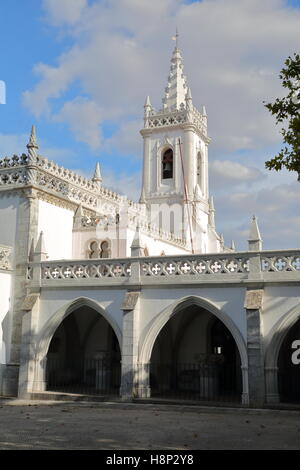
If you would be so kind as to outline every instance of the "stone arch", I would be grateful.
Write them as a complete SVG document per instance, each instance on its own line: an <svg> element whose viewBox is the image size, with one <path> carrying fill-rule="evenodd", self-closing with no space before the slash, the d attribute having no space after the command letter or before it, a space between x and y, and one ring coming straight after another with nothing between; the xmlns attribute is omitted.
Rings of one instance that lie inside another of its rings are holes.
<svg viewBox="0 0 300 470"><path fill-rule="evenodd" d="M140 360L141 368L139 383L139 390L140 396L151 396L150 379L151 357L155 342L165 325L178 313L190 306L197 306L204 309L222 322L231 334L235 342L240 358L242 394L242 404L248 404L249 400L248 383L248 364L246 344L241 333L234 322L226 312L213 303L203 298L196 296L188 296L176 301L163 310L153 321L145 337L140 350Z"/></svg>
<svg viewBox="0 0 300 470"><path fill-rule="evenodd" d="M247 350L245 342L238 328L228 314L211 302L203 298L196 296L188 296L175 302L162 311L153 322L142 344L140 352L140 363L146 363L150 362L151 355L155 341L158 335L167 322L177 313L183 309L190 306L195 305L203 308L214 315L217 318L224 323L232 335L236 343L240 356L242 369L248 367Z"/></svg>
<svg viewBox="0 0 300 470"><path fill-rule="evenodd" d="M278 403L280 399L278 389L278 360L281 347L286 336L290 330L300 318L300 305L293 308L277 321L270 331L270 341L266 349L264 362L265 370L266 399L267 403Z"/></svg>
<svg viewBox="0 0 300 470"><path fill-rule="evenodd" d="M111 258L111 240L110 238L107 238L100 240L99 244L100 252L100 258Z"/></svg>
<svg viewBox="0 0 300 470"><path fill-rule="evenodd" d="M100 257L99 254L100 253L99 246L99 241L95 238L90 238L86 243L86 249L87 257L90 259L96 258L96 259Z"/></svg>
<svg viewBox="0 0 300 470"><path fill-rule="evenodd" d="M109 324L116 335L120 349L122 351L122 336L120 328L116 322L102 305L96 301L85 297L79 297L65 304L56 311L46 323L40 332L36 341L37 346L35 353L35 376L33 386L33 391L44 391L46 384L45 376L46 370L46 358L51 340L54 334L63 321L71 314L81 307L86 306L91 308L102 316Z"/></svg>
<svg viewBox="0 0 300 470"><path fill-rule="evenodd" d="M86 243L86 250L85 250L89 259L110 258L111 256L111 239L109 238L100 239L94 238L90 238ZM104 244L106 245L105 250L104 248Z"/></svg>

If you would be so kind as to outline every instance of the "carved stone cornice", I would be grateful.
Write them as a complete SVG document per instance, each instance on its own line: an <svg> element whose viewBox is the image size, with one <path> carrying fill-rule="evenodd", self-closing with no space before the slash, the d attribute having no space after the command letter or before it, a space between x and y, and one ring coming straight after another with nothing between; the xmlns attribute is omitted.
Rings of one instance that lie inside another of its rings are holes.
<svg viewBox="0 0 300 470"><path fill-rule="evenodd" d="M24 188L20 187L10 188L9 189L0 187L0 198L5 198L14 197L17 195L21 195Z"/></svg>
<svg viewBox="0 0 300 470"><path fill-rule="evenodd" d="M3 245L0 245L0 269L3 270L11 270L12 268L12 262L11 258L12 252L12 247Z"/></svg>
<svg viewBox="0 0 300 470"><path fill-rule="evenodd" d="M22 188L21 193L23 197L31 199L36 199L37 197L37 192L35 188L31 186L24 188Z"/></svg>
<svg viewBox="0 0 300 470"><path fill-rule="evenodd" d="M37 190L37 197L38 199L43 201L61 208L67 209L75 212L75 209L76 211L78 205L77 204L70 201L65 201L67 200L58 197L58 196L50 194L49 193L45 191Z"/></svg>

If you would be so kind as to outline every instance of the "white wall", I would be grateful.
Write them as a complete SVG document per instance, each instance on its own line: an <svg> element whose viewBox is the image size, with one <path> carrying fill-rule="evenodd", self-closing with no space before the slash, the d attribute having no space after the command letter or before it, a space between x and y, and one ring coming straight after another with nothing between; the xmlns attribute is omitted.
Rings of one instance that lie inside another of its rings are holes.
<svg viewBox="0 0 300 470"><path fill-rule="evenodd" d="M55 206L44 201L39 201L39 210L38 231L38 235L42 230L44 233L45 247L50 260L57 259L72 259L72 239L73 217L73 211Z"/></svg>
<svg viewBox="0 0 300 470"><path fill-rule="evenodd" d="M11 280L12 276L10 273L0 272L0 300L1 298L0 307L0 364L4 364L7 363L8 359L10 345L11 325L11 319L9 315L10 302L11 290Z"/></svg>
<svg viewBox="0 0 300 470"><path fill-rule="evenodd" d="M122 289L119 290L115 289L83 288L79 286L75 286L72 288L59 290L53 289L43 289L42 292L40 302L39 329L41 330L50 318L60 309L68 304L72 301L81 297L84 297L98 302L102 307L118 326L122 331L123 313L121 309L126 290Z"/></svg>
<svg viewBox="0 0 300 470"><path fill-rule="evenodd" d="M143 248L147 247L150 256L160 256L163 250L165 255L188 254L189 252L183 248L181 248L163 241L152 238L140 232L140 237ZM127 231L127 256L131 256L131 245L136 231L129 229Z"/></svg>
<svg viewBox="0 0 300 470"><path fill-rule="evenodd" d="M271 286L265 288L263 302L263 310L262 314L263 324L263 330L266 344L271 338L272 330L277 323L289 312L299 306L299 313L300 311L300 297L299 286Z"/></svg>
<svg viewBox="0 0 300 470"><path fill-rule="evenodd" d="M19 205L19 197L8 197L5 195L0 194L0 220L6 222L1 224L0 239L0 244L10 246L14 246L15 240L16 229L18 209Z"/></svg>

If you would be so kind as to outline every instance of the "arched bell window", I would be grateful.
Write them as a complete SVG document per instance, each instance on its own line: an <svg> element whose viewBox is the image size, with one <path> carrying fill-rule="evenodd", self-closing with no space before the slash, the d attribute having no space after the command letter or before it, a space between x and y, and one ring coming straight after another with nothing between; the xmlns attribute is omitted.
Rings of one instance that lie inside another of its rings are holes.
<svg viewBox="0 0 300 470"><path fill-rule="evenodd" d="M201 171L202 157L200 152L198 152L197 157L197 182L200 187L201 187Z"/></svg>
<svg viewBox="0 0 300 470"><path fill-rule="evenodd" d="M162 156L162 179L169 179L173 178L173 151L171 148L167 148L169 149L165 150Z"/></svg>

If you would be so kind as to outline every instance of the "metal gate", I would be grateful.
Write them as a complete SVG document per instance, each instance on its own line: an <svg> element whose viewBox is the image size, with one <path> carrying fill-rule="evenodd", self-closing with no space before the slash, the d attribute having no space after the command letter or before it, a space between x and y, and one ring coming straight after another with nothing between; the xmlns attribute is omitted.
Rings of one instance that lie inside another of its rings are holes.
<svg viewBox="0 0 300 470"><path fill-rule="evenodd" d="M73 364L56 358L47 358L47 367L46 371L47 391L56 391L68 393L73 393L89 395L119 395L120 382L121 378L120 362L107 359L92 359L86 358Z"/></svg>
<svg viewBox="0 0 300 470"><path fill-rule="evenodd" d="M142 380L142 377L148 376L150 383L151 397L200 401L209 402L222 402L239 403L241 399L242 388L241 383L241 374L235 364L202 363L158 364L151 363L138 366L138 380Z"/></svg>

